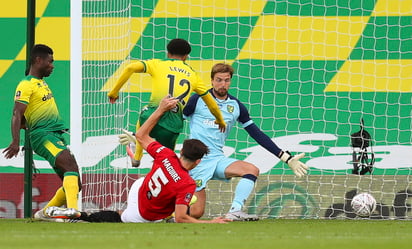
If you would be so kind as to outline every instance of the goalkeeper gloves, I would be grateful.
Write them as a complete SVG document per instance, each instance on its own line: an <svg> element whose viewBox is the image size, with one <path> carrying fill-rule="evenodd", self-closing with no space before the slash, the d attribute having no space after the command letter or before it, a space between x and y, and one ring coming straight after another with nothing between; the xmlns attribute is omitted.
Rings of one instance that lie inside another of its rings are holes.
<svg viewBox="0 0 412 249"><path fill-rule="evenodd" d="M297 177L301 177L307 174L307 172L308 166L298 160L302 158L303 158L305 154L303 153L293 156L287 151L282 151L280 158L283 162L287 163L288 165L293 171Z"/></svg>
<svg viewBox="0 0 412 249"><path fill-rule="evenodd" d="M124 129L122 129L123 133L118 135L119 141L120 144L125 145L129 145L131 143L136 144L137 142L135 137L133 133Z"/></svg>

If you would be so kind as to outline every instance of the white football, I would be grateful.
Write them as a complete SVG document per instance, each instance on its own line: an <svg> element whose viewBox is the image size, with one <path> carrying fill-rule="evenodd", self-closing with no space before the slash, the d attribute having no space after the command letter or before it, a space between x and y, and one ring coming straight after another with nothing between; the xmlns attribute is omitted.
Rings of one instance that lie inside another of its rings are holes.
<svg viewBox="0 0 412 249"><path fill-rule="evenodd" d="M376 207L376 201L374 197L371 194L367 193L361 193L354 196L354 197L351 202L351 205L354 212L355 213L359 216L364 217L368 217L375 211Z"/></svg>

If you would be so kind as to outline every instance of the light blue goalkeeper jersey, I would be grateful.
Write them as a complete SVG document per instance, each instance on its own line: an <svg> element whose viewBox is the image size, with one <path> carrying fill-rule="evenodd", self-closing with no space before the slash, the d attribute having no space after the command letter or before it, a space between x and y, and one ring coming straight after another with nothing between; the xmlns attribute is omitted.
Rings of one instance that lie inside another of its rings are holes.
<svg viewBox="0 0 412 249"><path fill-rule="evenodd" d="M209 155L218 154L223 154L223 148L227 137L237 120L243 128L253 124L248 111L244 105L236 98L230 95L229 94L227 100L221 100L216 98L210 89L211 94L215 99L221 111L226 124L226 130L223 134L214 122L215 118L210 112L203 100L196 94L191 96L186 106L183 111L184 117L189 120L190 126L190 138L199 139L208 146L210 151Z"/></svg>

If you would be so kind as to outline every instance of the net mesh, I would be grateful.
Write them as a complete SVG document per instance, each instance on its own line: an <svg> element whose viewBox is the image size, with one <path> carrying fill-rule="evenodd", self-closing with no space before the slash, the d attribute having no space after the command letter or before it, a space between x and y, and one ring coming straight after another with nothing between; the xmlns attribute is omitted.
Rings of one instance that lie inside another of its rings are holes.
<svg viewBox="0 0 412 249"><path fill-rule="evenodd" d="M410 218L411 174L412 98L412 28L410 15L411 1L394 0L362 1L319 0L257 1L252 0L170 1L107 0L103 1L83 1L83 139L94 151L83 160L83 205L85 209L120 209L124 207L129 186L134 180L148 172L152 161L149 155L144 155L141 168L132 168L124 147L118 145L116 136L123 128L134 131L139 112L149 100L151 76L135 73L124 87L116 104L109 104L107 93L126 64L138 60L166 57L166 44L173 38L186 38L193 47L188 62L199 73L205 82L210 82L210 69L214 63L223 62L231 64L236 69L230 92L246 105L254 122L283 149L294 153L305 152L306 156L303 160L310 168L309 176L299 179L295 178L288 166L261 147L239 126L234 128L226 143L225 151L228 156L253 163L260 168L261 173L253 193L246 203L245 211L269 218L354 218L349 203L355 193L370 192L377 200L378 206L372 218ZM228 211L237 181L233 179L230 183L211 181L207 189L208 199L206 217L221 215ZM354 174L354 165L365 167L359 159L360 150L351 144L351 135L359 130L363 119L363 128L371 134L371 144L366 149L366 155L375 157L372 171L362 175ZM187 127L179 139L179 143L188 136Z"/></svg>

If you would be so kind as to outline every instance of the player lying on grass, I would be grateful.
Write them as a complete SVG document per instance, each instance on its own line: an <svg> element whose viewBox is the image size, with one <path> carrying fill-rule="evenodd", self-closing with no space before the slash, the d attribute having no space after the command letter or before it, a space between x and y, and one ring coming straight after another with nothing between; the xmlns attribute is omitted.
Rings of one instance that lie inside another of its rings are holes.
<svg viewBox="0 0 412 249"><path fill-rule="evenodd" d="M298 177L305 175L308 167L298 160L304 156L303 153L296 156L292 156L287 152L283 151L265 134L252 121L246 108L238 99L228 93L234 71L232 67L227 64L219 63L214 65L211 71L211 79L212 87L209 91L217 102L227 125L226 131L222 133L214 123L213 118L208 110L204 108L204 101L197 95L192 95L183 111L184 116L189 119L190 135L190 139L198 139L206 144L211 151L204 157L197 167L191 170L190 174L197 184L195 195L198 201L190 207L190 215L197 218L203 216L206 203L206 194L205 189L209 180L218 180L227 181L233 177L241 177L236 187L232 204L230 209L225 217L234 220L258 220L257 216L244 213L242 209L253 189L259 173L259 169L254 165L250 163L232 158L226 157L223 152L223 148L226 140L233 126L237 121L248 133L252 138L268 151L278 157L290 167Z"/></svg>
<svg viewBox="0 0 412 249"><path fill-rule="evenodd" d="M136 134L136 139L140 144L154 159L150 172L143 178L136 180L131 187L128 196L127 207L120 215L113 211L105 211L89 215L83 213L80 219L87 221L102 222L107 221L139 223L150 222L159 222L168 217L174 212L176 223L227 223L229 219L221 218L217 218L210 220L198 220L188 215L189 204L191 200L196 187L194 180L189 176L189 171L198 165L204 155L208 153L208 148L200 141L196 139L188 139L184 141L179 157L170 149L164 146L149 136L150 133L163 114L171 109L176 107L178 99L169 96L162 99L158 107L138 130Z"/></svg>

